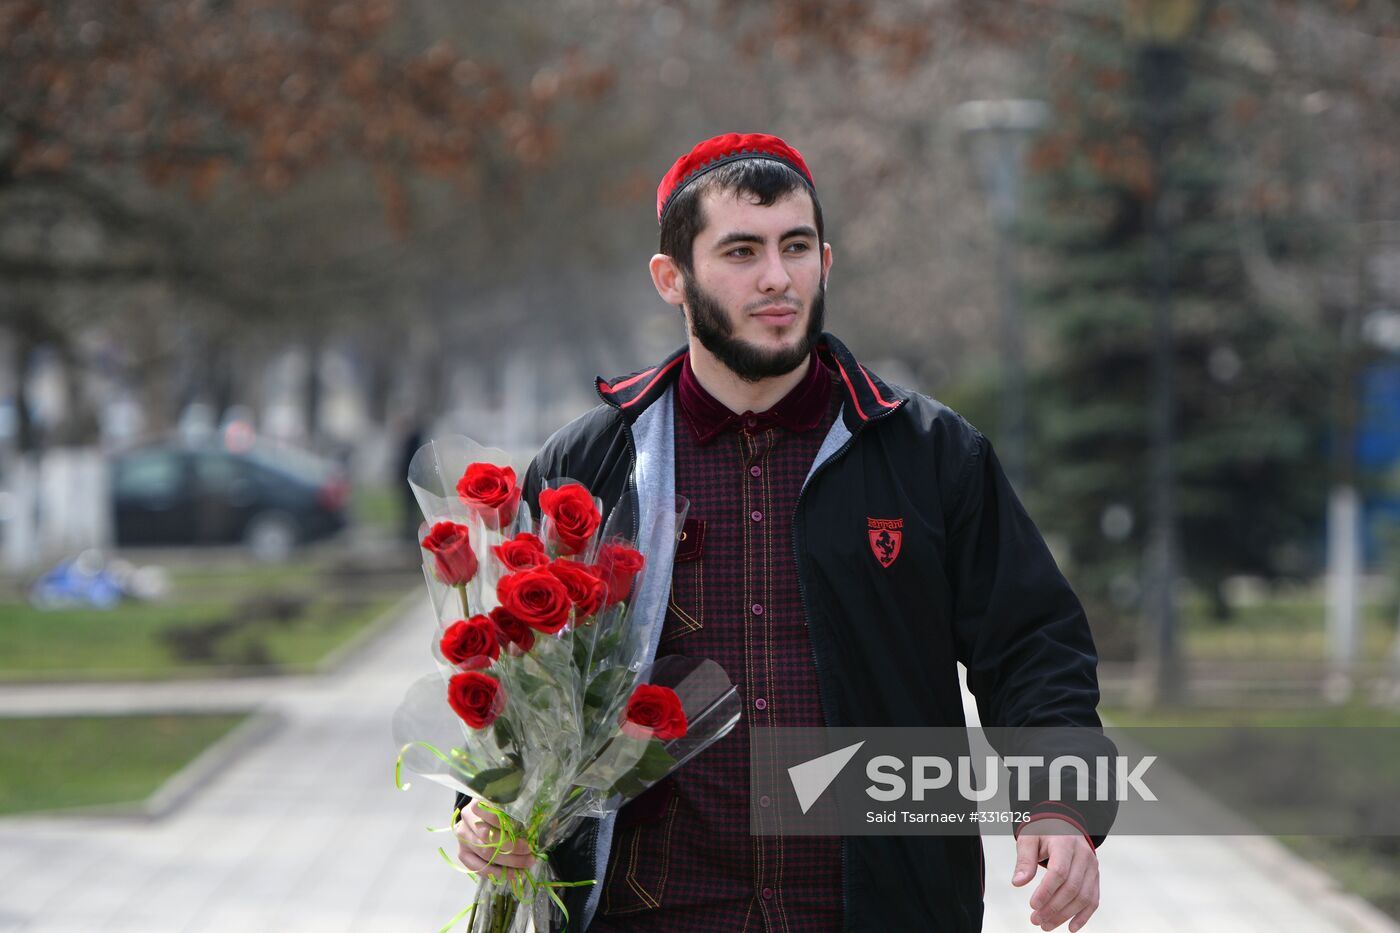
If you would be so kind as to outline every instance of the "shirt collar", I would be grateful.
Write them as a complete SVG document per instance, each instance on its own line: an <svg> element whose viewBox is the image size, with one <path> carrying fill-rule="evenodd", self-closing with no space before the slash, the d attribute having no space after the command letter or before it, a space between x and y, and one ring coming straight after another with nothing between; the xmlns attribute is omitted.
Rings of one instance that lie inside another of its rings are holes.
<svg viewBox="0 0 1400 933"><path fill-rule="evenodd" d="M831 389L831 376L813 351L805 377L782 399L766 411L759 413L748 411L736 414L711 395L696 378L687 353L678 380L678 402L698 444L705 445L728 429L756 431L778 426L798 434L813 429L819 424L826 410Z"/></svg>

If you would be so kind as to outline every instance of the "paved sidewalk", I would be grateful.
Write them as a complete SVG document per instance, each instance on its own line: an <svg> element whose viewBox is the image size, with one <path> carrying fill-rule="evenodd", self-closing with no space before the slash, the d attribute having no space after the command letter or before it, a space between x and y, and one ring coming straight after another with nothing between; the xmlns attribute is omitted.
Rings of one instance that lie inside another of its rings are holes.
<svg viewBox="0 0 1400 933"><path fill-rule="evenodd" d="M1099 852L1102 903L1085 930L1093 933L1344 933L1400 933L1400 927L1369 903L1341 891L1332 879L1269 837L1194 836L1111 836ZM1015 863L1015 844L1009 834L984 837L986 876L984 933L1031 933L1029 900L1044 872L1020 889L1009 883ZM965 711L970 725L979 721L972 696L964 690Z"/></svg>
<svg viewBox="0 0 1400 933"><path fill-rule="evenodd" d="M407 794L395 790L388 720L410 681L431 669L426 598L405 603L400 622L388 628L340 672L326 677L126 686L84 685L0 689L0 715L52 714L96 709L119 710L258 708L276 714L281 723L162 819L0 818L0 932L127 931L131 933L392 933L436 930L470 900L470 881L444 866L434 851L440 839L422 828L443 823L451 807L451 793L422 780ZM1327 879L1267 839L1114 837L1102 849L1103 906L1087 930L1108 933L1289 931L1293 933L1400 930L1368 906L1338 893ZM987 932L1030 933L1028 899L1034 886L1018 889L1008 883L1015 855L1009 837L987 838Z"/></svg>
<svg viewBox="0 0 1400 933"><path fill-rule="evenodd" d="M427 630L431 616L425 598L406 604L403 621L387 629L339 673L320 678L116 686L81 686L0 690L0 714L103 710L259 708L276 714L281 723L267 738L249 749L169 816L153 821L134 819L0 818L0 930L30 933L89 931L244 933L251 931L435 931L471 899L470 880L451 871L435 853L441 837L423 829L445 824L453 798L445 788L421 780L406 794L393 787L394 751L388 721L409 682L432 669Z"/></svg>

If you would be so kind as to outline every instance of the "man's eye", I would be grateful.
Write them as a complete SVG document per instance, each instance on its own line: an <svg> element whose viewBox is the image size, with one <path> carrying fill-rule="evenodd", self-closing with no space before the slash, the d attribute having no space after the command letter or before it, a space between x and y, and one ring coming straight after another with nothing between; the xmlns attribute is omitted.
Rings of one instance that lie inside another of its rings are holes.
<svg viewBox="0 0 1400 933"><path fill-rule="evenodd" d="M809 244L799 241L789 244L788 249L797 251L798 252L806 252L809 248Z"/></svg>
<svg viewBox="0 0 1400 933"><path fill-rule="evenodd" d="M737 248L730 250L727 255L739 258L745 258L753 253L749 247L737 247Z"/></svg>

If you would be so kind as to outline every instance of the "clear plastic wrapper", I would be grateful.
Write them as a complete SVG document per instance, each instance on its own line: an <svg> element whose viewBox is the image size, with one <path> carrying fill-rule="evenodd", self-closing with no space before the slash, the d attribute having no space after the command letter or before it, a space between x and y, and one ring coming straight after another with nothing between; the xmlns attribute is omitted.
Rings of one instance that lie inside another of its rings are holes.
<svg viewBox="0 0 1400 933"><path fill-rule="evenodd" d="M602 878L563 883L552 876L547 853L587 820L617 809L729 732L740 717L740 702L728 677L713 661L672 656L644 665L651 625L661 625L664 606L639 602L639 593L663 600L667 588L641 586L658 557L638 552L638 541L675 541L689 504L678 496L674 511L652 516L644 528L625 502L602 523L602 503L580 484L564 477L550 479L540 493L538 528L503 454L462 437L446 437L425 444L412 459L408 478L425 520L420 532L424 572L435 616L430 649L439 669L411 685L392 721L402 788L404 770L469 795L500 818L505 842L524 839L540 859L529 872L509 874L510 881L481 877L475 900L460 915L474 933L551 929L551 910L563 910L559 887L600 883Z"/></svg>

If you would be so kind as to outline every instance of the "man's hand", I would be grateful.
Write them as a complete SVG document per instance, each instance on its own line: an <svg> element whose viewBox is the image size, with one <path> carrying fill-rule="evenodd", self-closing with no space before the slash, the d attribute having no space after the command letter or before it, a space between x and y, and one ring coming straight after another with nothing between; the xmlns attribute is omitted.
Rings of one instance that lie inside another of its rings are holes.
<svg viewBox="0 0 1400 933"><path fill-rule="evenodd" d="M1017 858L1012 881L1015 886L1025 885L1033 879L1040 861L1048 859L1046 874L1030 899L1030 922L1047 932L1072 918L1068 931L1075 933L1089 921L1099 905L1099 871L1097 857L1092 845L1076 827L1064 820L1044 819L1025 825L1017 840Z"/></svg>
<svg viewBox="0 0 1400 933"><path fill-rule="evenodd" d="M453 828L459 843L458 861L467 869L492 878L499 878L505 875L514 876L533 865L537 859L530 853L528 843L521 839L505 843L497 852L497 844L501 838L499 818L494 814L481 808L474 801L460 816Z"/></svg>

